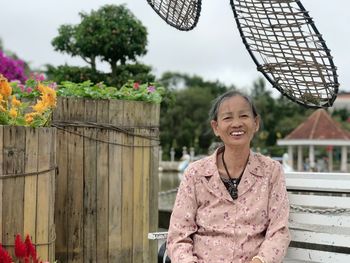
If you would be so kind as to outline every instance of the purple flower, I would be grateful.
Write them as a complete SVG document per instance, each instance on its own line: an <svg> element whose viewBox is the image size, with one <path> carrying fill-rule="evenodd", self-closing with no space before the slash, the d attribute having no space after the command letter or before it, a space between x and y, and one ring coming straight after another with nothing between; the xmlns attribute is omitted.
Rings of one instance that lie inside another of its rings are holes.
<svg viewBox="0 0 350 263"><path fill-rule="evenodd" d="M14 59L10 57L7 57L0 49L0 73L4 75L9 81L16 80L20 80L23 84L27 79L24 72L24 63L23 61Z"/></svg>
<svg viewBox="0 0 350 263"><path fill-rule="evenodd" d="M156 88L153 86L149 86L147 89L148 92L151 93L155 92Z"/></svg>

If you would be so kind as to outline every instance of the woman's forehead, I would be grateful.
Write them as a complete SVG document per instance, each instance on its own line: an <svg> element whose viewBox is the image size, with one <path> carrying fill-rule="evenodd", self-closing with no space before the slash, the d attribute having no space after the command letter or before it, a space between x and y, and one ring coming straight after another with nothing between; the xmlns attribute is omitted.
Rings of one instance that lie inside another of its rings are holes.
<svg viewBox="0 0 350 263"><path fill-rule="evenodd" d="M243 97L241 96L236 95L238 96L235 96L228 98L222 102L219 108L219 112L226 111L252 111L250 103Z"/></svg>

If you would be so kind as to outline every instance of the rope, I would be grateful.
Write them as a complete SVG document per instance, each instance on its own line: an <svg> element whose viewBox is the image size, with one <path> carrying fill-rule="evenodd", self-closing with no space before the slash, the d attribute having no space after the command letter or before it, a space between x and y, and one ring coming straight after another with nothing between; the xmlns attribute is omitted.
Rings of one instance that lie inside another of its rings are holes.
<svg viewBox="0 0 350 263"><path fill-rule="evenodd" d="M160 141L158 137L154 136L150 136L142 135L128 131L125 127L121 128L111 124L103 123L88 122L74 121L67 122L65 121L54 121L52 124L53 127L59 128L68 127L89 128L94 128L98 129L111 130L123 133L129 135L137 137L149 139L149 140ZM153 129L158 131L159 126L129 126L126 128L130 129L139 128L148 128Z"/></svg>
<svg viewBox="0 0 350 263"><path fill-rule="evenodd" d="M0 180L3 179L13 178L18 177L30 176L44 174L49 172L55 170L56 174L58 167L56 166L50 168L45 170L32 172L26 173L20 173L12 174L0 175Z"/></svg>
<svg viewBox="0 0 350 263"><path fill-rule="evenodd" d="M137 147L146 148L150 147L150 148L154 147L158 147L160 145L159 143L155 144L145 145L134 145L113 142L103 140L84 135L81 134L77 132L72 131L56 126L57 129L69 133L76 135L80 137L95 141L97 142L104 143L111 145L113 145L125 147L133 147L131 148Z"/></svg>
<svg viewBox="0 0 350 263"><path fill-rule="evenodd" d="M54 243L56 239L56 233L54 232L52 236L52 239L47 242L39 243L32 243L35 247L39 246L43 246L50 245ZM12 244L2 244L2 243L0 244L4 247L13 247L16 245Z"/></svg>

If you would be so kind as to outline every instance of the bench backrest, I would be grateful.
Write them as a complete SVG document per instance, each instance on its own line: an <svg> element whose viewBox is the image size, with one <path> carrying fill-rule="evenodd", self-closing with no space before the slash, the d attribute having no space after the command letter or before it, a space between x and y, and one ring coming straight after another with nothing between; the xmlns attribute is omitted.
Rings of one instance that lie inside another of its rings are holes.
<svg viewBox="0 0 350 263"><path fill-rule="evenodd" d="M292 237L292 241L288 250L287 259L298 260L305 262L325 262L338 263L350 262L350 174L346 174L294 173L287 173L286 180L290 203L291 207L290 212L290 229Z"/></svg>

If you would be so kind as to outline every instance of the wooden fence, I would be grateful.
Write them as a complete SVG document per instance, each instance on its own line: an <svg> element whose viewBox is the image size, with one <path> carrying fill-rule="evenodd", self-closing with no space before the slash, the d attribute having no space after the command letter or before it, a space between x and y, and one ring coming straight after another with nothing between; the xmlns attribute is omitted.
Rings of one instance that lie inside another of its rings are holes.
<svg viewBox="0 0 350 263"><path fill-rule="evenodd" d="M157 231L158 221L158 145L159 105L142 102L110 100L91 100L71 98L60 98L53 119L53 124L58 128L57 145L59 175L57 179L55 217L57 237L56 244L56 258L62 262L155 262L158 246L147 239L148 232Z"/></svg>
<svg viewBox="0 0 350 263"><path fill-rule="evenodd" d="M28 234L36 247L38 256L44 261L54 262L55 258L54 244L55 238L54 215L55 182L56 160L55 149L56 129L52 128L36 128L9 126L0 126L0 242L9 251L11 255L14 255L13 247L16 233L24 237Z"/></svg>

